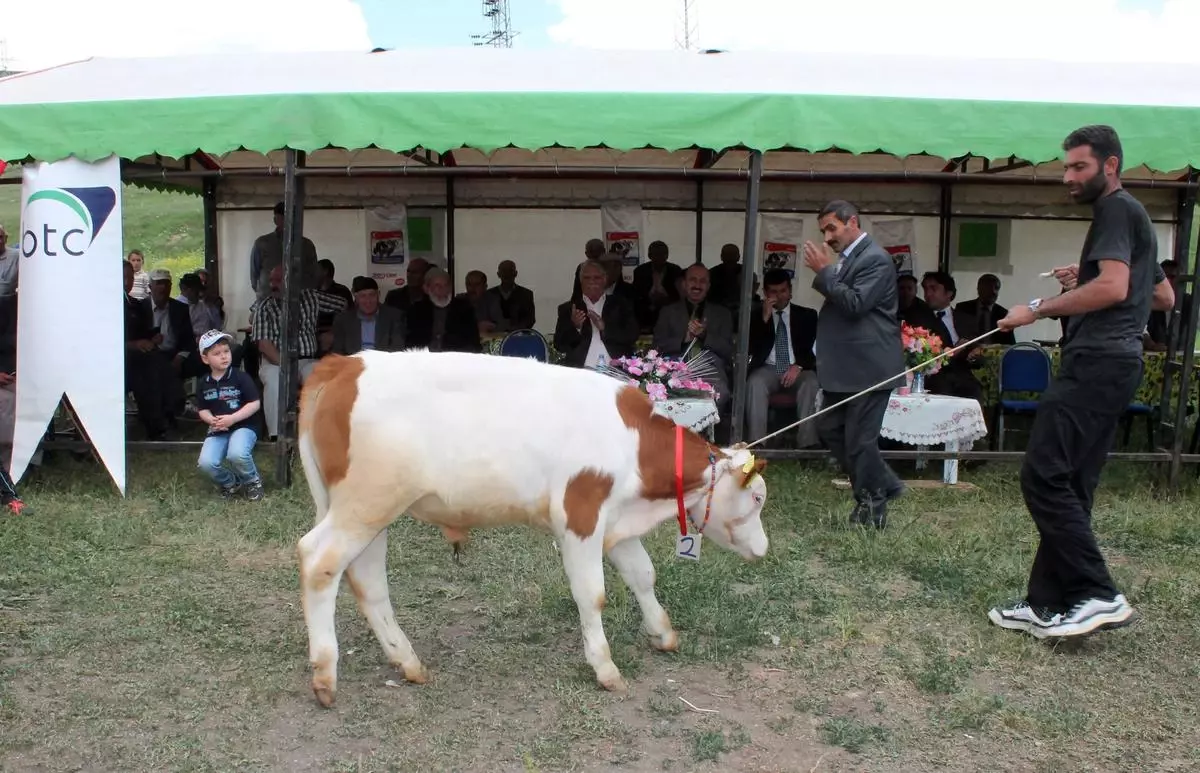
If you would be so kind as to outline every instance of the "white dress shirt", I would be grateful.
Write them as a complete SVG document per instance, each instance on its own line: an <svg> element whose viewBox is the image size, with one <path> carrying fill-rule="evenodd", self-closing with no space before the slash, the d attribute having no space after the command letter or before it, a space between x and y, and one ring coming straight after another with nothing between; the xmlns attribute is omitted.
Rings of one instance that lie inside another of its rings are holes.
<svg viewBox="0 0 1200 773"><path fill-rule="evenodd" d="M791 332L792 334L790 315L790 303L782 312L782 318L777 310L772 309L772 315L777 326L781 321L787 329L788 334L787 338L788 344L788 366L796 364L795 355L793 351ZM769 354L765 361L766 365L774 366L776 361L774 344L773 342Z"/></svg>
<svg viewBox="0 0 1200 773"><path fill-rule="evenodd" d="M592 367L598 364L602 355L607 361L610 356L602 340L597 326L593 324L591 330L591 342L584 363L584 367ZM602 294L598 300L594 302L585 296L583 298L587 311L594 312L597 316L601 316L607 296Z"/></svg>
<svg viewBox="0 0 1200 773"><path fill-rule="evenodd" d="M954 325L953 315L950 309L946 308L935 312L935 314L946 327L950 335L951 340L947 343L951 346L955 345L959 339L959 336Z"/></svg>

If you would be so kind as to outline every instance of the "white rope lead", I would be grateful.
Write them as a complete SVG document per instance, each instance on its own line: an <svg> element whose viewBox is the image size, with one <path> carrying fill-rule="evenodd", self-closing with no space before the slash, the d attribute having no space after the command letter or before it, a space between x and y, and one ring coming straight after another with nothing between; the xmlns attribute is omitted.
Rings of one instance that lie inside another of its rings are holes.
<svg viewBox="0 0 1200 773"><path fill-rule="evenodd" d="M825 407L820 410L781 429L743 446L746 448L750 448L775 436L793 429L837 407L859 398L884 386L895 379L925 368L931 363L953 355L1000 331L996 328L973 339L941 353L925 363L908 369L897 375L888 378L871 387L864 390L839 403Z"/></svg>

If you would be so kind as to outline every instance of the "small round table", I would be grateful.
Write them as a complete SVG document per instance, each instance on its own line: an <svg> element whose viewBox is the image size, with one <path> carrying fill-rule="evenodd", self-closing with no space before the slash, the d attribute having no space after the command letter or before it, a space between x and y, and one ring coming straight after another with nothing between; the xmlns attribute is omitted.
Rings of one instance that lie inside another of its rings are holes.
<svg viewBox="0 0 1200 773"><path fill-rule="evenodd" d="M977 400L928 393L900 394L894 391L890 397L881 430L882 437L925 448L935 444L942 444L948 452L957 451L988 435L982 408ZM943 469L943 483L954 485L958 482L958 460L945 459ZM917 464L923 467L923 460Z"/></svg>
<svg viewBox="0 0 1200 773"><path fill-rule="evenodd" d="M683 398L654 401L654 412L670 419L674 422L699 433L705 433L711 442L713 438L713 429L719 421L719 415L715 399L700 397L687 397Z"/></svg>

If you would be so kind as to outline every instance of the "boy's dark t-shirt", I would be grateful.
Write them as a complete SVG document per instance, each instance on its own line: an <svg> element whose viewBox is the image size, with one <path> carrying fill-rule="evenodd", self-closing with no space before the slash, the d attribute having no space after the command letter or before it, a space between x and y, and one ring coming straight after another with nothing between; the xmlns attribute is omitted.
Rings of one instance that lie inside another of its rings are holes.
<svg viewBox="0 0 1200 773"><path fill-rule="evenodd" d="M1141 203L1123 188L1094 201L1092 222L1084 242L1078 272L1079 286L1096 278L1100 272L1100 260L1120 260L1130 266L1130 283L1127 295L1123 301L1107 308L1069 317L1063 350L1087 351L1110 356L1115 355L1142 356L1143 334L1149 319L1155 284L1166 276L1157 261L1157 240L1150 217Z"/></svg>
<svg viewBox="0 0 1200 773"><path fill-rule="evenodd" d="M200 410L208 410L215 416L230 415L235 413L247 404L260 399L258 392L251 378L240 369L231 367L220 380L214 379L211 372L204 377L199 387L197 396ZM258 432L254 421L256 413L232 426L227 431L231 433L239 429L247 428ZM209 434L214 434L218 431L210 427Z"/></svg>

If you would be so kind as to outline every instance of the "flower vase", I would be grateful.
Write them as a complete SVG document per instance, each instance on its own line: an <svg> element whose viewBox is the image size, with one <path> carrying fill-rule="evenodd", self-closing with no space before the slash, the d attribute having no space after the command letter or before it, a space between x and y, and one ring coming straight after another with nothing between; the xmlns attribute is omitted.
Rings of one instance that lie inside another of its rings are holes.
<svg viewBox="0 0 1200 773"><path fill-rule="evenodd" d="M925 384L925 374L918 370L913 376L910 392L912 394L922 394L926 393Z"/></svg>

